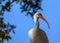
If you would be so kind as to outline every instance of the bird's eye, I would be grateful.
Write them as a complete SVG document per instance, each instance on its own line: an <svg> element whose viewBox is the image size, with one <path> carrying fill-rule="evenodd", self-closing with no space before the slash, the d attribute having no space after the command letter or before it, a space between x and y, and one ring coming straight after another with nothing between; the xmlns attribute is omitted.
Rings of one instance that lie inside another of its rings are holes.
<svg viewBox="0 0 60 43"><path fill-rule="evenodd" d="M38 14L38 18L40 15L41 14Z"/></svg>
<svg viewBox="0 0 60 43"><path fill-rule="evenodd" d="M36 16L39 17L39 14Z"/></svg>

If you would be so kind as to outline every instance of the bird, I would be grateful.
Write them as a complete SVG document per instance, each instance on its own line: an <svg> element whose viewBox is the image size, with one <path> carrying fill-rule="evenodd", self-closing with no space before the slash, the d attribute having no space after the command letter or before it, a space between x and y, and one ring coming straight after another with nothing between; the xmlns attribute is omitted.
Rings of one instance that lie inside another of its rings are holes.
<svg viewBox="0 0 60 43"><path fill-rule="evenodd" d="M38 19L40 18L47 23L49 29L50 27L47 21L42 15L41 13L37 12L34 14L34 18L35 26L33 28L28 31L28 36L30 43L49 43L48 37L47 36L45 32L40 28L39 27L39 23Z"/></svg>

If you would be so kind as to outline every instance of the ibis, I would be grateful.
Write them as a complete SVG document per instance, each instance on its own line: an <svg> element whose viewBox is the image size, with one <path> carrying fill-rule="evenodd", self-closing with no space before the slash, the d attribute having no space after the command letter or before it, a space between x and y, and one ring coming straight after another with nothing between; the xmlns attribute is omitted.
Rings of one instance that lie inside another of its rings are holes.
<svg viewBox="0 0 60 43"><path fill-rule="evenodd" d="M46 22L46 23L48 26L49 29L50 27L47 21L42 15L41 13L37 12L34 14L34 18L35 26L33 28L28 31L28 35L30 42L31 43L49 43L49 41L45 32L40 28L39 27L39 21L38 20L39 18Z"/></svg>

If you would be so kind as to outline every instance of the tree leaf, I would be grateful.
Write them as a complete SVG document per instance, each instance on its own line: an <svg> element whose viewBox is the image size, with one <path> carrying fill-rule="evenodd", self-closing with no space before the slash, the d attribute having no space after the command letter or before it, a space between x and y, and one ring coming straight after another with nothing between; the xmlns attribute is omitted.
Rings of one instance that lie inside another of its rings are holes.
<svg viewBox="0 0 60 43"><path fill-rule="evenodd" d="M15 33L14 29L12 32L15 34Z"/></svg>
<svg viewBox="0 0 60 43"><path fill-rule="evenodd" d="M0 12L0 17L2 15L3 17L3 12L1 10Z"/></svg>

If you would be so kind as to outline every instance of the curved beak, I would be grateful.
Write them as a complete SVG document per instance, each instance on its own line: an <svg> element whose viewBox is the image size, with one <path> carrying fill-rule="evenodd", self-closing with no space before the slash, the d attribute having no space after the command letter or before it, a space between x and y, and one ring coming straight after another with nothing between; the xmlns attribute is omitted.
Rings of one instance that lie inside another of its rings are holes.
<svg viewBox="0 0 60 43"><path fill-rule="evenodd" d="M47 23L49 30L50 28L50 27L46 19L40 14L39 13L38 17L45 21Z"/></svg>

